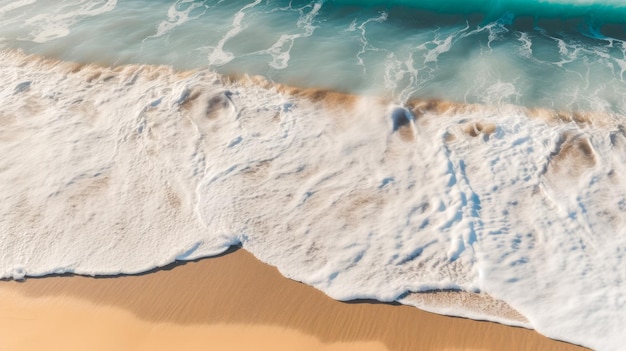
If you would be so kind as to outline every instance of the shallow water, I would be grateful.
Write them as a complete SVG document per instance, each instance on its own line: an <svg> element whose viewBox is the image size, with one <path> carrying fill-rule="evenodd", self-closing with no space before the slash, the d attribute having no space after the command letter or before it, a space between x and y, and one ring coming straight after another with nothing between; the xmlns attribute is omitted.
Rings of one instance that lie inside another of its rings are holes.
<svg viewBox="0 0 626 351"><path fill-rule="evenodd" d="M238 243L263 261L276 266L286 276L312 285L337 299L370 298L405 301L406 293L438 289L480 291L507 302L529 320L528 325L549 336L604 350L618 350L624 342L626 222L626 131L623 114L625 47L620 38L622 7L615 3L528 3L516 18L519 3L511 1L487 12L477 2L459 10L457 1L439 3L398 2L393 6L351 1L306 2L144 1L66 1L59 4L34 0L0 1L0 76L6 87L0 90L0 197L0 276L16 278L66 272L94 275L142 272L175 261L215 255ZM472 310L438 311L476 318L486 318ZM549 17L566 7L571 16ZM519 321L488 317L505 323L520 325Z"/></svg>
<svg viewBox="0 0 626 351"><path fill-rule="evenodd" d="M388 95L400 103L414 97L440 98L460 102L496 104L507 103L563 109L623 112L624 72L626 65L624 41L602 35L602 31L624 37L623 20L626 8L614 2L572 4L563 2L500 2L494 7L490 2L461 2L450 0L441 2L399 1L393 6L374 1L257 1L243 2L221 1L81 1L51 2L27 0L19 2L5 1L0 6L0 45L72 61L93 62L106 65L136 63L163 64L182 69L210 68L222 73L241 73L258 74L278 82L294 85L324 87L349 92ZM516 18L515 11L525 15Z"/></svg>

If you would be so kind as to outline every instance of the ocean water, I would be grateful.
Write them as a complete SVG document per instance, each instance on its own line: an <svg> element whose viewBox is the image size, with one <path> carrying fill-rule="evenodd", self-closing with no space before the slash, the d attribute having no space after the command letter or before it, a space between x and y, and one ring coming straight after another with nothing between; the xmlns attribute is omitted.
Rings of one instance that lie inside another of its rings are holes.
<svg viewBox="0 0 626 351"><path fill-rule="evenodd" d="M619 350L626 341L626 100L626 6L617 1L416 1L259 1L34 0L0 1L0 243L0 277L12 279L66 272L90 275L137 273L170 263L219 254L238 244L288 277L316 287L336 299L370 298L409 303L411 292L447 289L484 293L504 301L528 318L528 323L479 315L469 310L431 308L438 312L531 327L548 336L602 350Z"/></svg>

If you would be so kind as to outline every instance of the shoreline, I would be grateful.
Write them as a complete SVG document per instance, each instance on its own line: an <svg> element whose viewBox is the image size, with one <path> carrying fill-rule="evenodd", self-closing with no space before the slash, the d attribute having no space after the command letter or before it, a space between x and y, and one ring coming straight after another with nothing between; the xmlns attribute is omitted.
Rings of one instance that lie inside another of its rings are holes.
<svg viewBox="0 0 626 351"><path fill-rule="evenodd" d="M488 322L438 315L405 305L366 300L343 302L333 300L314 288L281 276L277 269L259 261L247 251L232 249L221 256L174 264L144 274L98 278L70 275L59 275L52 277L29 278L25 281L0 281L1 311L0 329L7 335L12 350L29 350L29 340L46 340L60 348L79 349L78 341L90 342L97 339L123 349L153 349L172 345L201 346L206 347L217 346L225 350L247 349L242 340L252 340L255 349L289 349L291 345L308 345L309 349L340 350L413 350L418 349L441 350L528 350L539 349L562 350L586 350L581 347L549 339L531 330ZM84 329L79 336L74 336L77 327Z"/></svg>
<svg viewBox="0 0 626 351"><path fill-rule="evenodd" d="M411 100L401 106L394 106L390 101L374 97L370 102L366 97L313 88L296 88L265 81L259 77L246 77L226 83L224 81L227 77L209 72L201 72L200 76L182 85L180 79L191 72L177 72L170 67L161 66L125 65L116 68L74 64L46 58L10 52L6 55L18 56L23 66L18 67L59 65L58 72L62 80L71 78L74 83L85 84L85 88L103 92L106 98L106 108L102 108L102 113L88 120L83 120L86 111L92 108L90 100L91 95L86 95L80 102L87 102L76 111L69 111L68 116L76 119L76 125L84 129L77 129L76 134L89 132L94 125L103 130L99 124L108 116L107 109L122 105L125 100L120 98L120 105L113 104L114 99L109 99L106 88L116 83L135 84L136 79L151 81L164 77L161 87L166 89L153 96L157 100L146 99L146 109L141 112L142 124L136 128L132 122L123 130L133 137L126 151L136 151L139 146L149 160L174 159L170 156L179 156L178 151L187 152L192 149L200 151L213 150L215 145L231 148L241 142L241 130L248 132L260 130L269 135L279 129L282 114L288 114L294 103L309 112L315 111L318 105L328 109L329 120L334 123L333 128L339 129L357 125L360 132L367 128L365 124L358 126L357 122L361 112L369 112L368 108L375 109L374 118L381 118L382 123L374 123L373 126L388 128L386 135L378 139L382 145L390 145L392 151L406 150L406 142L420 142L418 131L429 131L428 124L434 125L447 116L458 113L469 115L468 119L461 119L436 141L448 146L454 144L455 140L462 142L476 138L487 142L494 133L497 138L499 125L497 118L499 114L495 112L488 116L483 116L477 112L504 109L519 112L530 119L538 118L546 122L570 124L572 128L582 128L588 124L604 123L604 118L593 118L582 113L565 114L555 110L533 110L525 107L505 105L501 106L487 106L471 104L460 104L452 102L436 100ZM211 273L210 278L202 277L201 290L196 286L198 278L206 273L204 268L189 268L197 265L204 267L215 266L214 262L231 261L230 254L213 260L207 259L211 264L202 261L187 263L176 263L151 270L146 273L129 276L117 276L90 278L64 275L48 278L31 278L19 288L35 297L52 297L69 295L70 297L118 307L123 310L130 311L142 321L149 323L168 323L188 325L217 325L225 323L237 325L242 324L267 325L302 330L326 342L344 342L345 336L338 337L325 330L320 330L318 325L325 325L330 321L334 322L332 329L340 329L340 335L347 335L347 342L372 338L370 334L350 329L355 322L368 330L386 330L397 318L388 317L391 312L362 307L364 305L391 305L370 301L359 301L349 304L351 310L344 310L343 303L332 305L319 299L308 307L301 307L310 296L310 292L289 289L277 298L273 286L283 287L285 277L275 278L272 283L259 282L259 277L251 276L246 272L260 272L259 263L246 263L240 272L230 266L223 266L220 262L218 272ZM37 225L44 225L50 223L65 223L48 218L66 218L67 213L77 213L87 219L81 223L73 223L74 229L60 225L56 229L58 233L86 228L93 238L84 237L85 243L92 243L94 238L102 237L98 233L109 231L110 224L98 204L98 199L105 201L113 195L122 195L125 200L134 205L141 198L142 202L163 204L157 209L145 208L149 211L139 212L139 216L130 214L124 209L113 214L127 221L116 228L114 236L122 242L128 233L161 233L156 228L167 228L167 232L176 233L203 233L205 229L200 226L189 229L187 225L198 224L191 219L196 218L197 190L196 184L188 183L172 184L165 182L166 187L156 190L145 184L158 184L158 182L149 183L143 181L165 169L177 172L181 169L167 164L154 163L157 166L141 168L137 178L132 178L132 187L122 186L123 182L116 182L120 174L128 174L127 170L134 170L134 160L124 158L119 160L119 166L109 173L94 172L92 177L77 177L81 181L64 185L63 179L58 180L59 188L68 192L61 191L61 204L67 204L66 210L47 211L55 206L42 206L47 200L33 201L33 207L27 202L16 202L13 207L9 202L8 208L17 208L21 211L10 210L6 213L16 215L9 228L15 233L31 230L36 233ZM583 169L590 168L597 163L590 140L587 135L579 136L568 131L560 133L554 152L547 154L547 170L557 172L573 165L582 165ZM162 257L200 257L212 254L201 250L194 254L198 247L191 244L205 241L191 240L181 243L178 236L151 238L162 246L166 255L152 254L139 262L127 272L138 272L145 263L152 268L169 262ZM254 104L249 105L243 100L236 100L236 105L230 97L231 91L225 88L247 88L247 85L256 85L260 91L273 97L274 109L269 109L257 120L251 118L240 120L234 118L237 106L250 109ZM240 174L253 190L257 180L268 176L267 164L243 157L250 167L240 169ZM378 340L383 340L385 345L402 349L411 349L415 340L402 336L389 337L380 331L372 337ZM197 299L222 282L228 282L224 291L207 299L219 304L228 301L228 305L243 309L245 313L228 309L224 306L206 305ZM347 214L357 213L359 208L372 208L378 203L364 196L364 200L357 198L353 203L345 202L345 209ZM100 272L116 272L127 267L120 267L120 262L127 262L114 255L97 263L104 263L105 270ZM16 93L36 95L41 87L28 80L26 85L16 84ZM448 327L448 322L441 322L440 327L436 327L425 334L436 339L455 339L439 332ZM193 140L189 136L198 138L202 143L191 145L171 143L175 148L170 149L170 144L162 143L159 138L178 140ZM394 324L397 330L409 325L424 329L418 318L407 315L404 323ZM180 130L185 137L172 137L167 123L180 121ZM60 272L74 270L73 261L67 261L60 266L50 265L52 272ZM284 301L291 301L286 311L298 311L304 316L288 312L288 316L276 316L277 311L282 311ZM29 267L16 266L11 274L17 278L28 273ZM436 309L440 312L451 305L453 310L456 305L448 303L442 298L435 298L439 304ZM232 136L226 132L223 140L219 139L204 138L205 135L223 135L215 132L219 129L233 132ZM312 314L317 313L318 309L330 311L315 319L312 327L309 320ZM79 273L96 273L99 271L77 265ZM232 238L226 243L221 243L220 250L242 238ZM269 307L259 307L254 302L258 299L269 303ZM139 257L139 251L125 252L127 258ZM57 154L46 159L51 166L57 163ZM256 281L255 285L241 286L239 280ZM162 290L171 296L163 301L158 300ZM41 106L34 104L28 108L45 110L46 106L43 102ZM170 114L165 112L172 112L183 117L179 120L170 118ZM29 256L34 262L46 257L42 255ZM121 246L135 248L138 242L129 242ZM168 89L174 81L179 89L173 92ZM138 84L137 93L143 97L143 85ZM181 304L188 304L195 307L185 309L179 310ZM23 162L22 155L16 155L15 164ZM56 249L60 253L65 253L66 247L59 245ZM165 284L152 276L165 277L165 281L172 284ZM491 349L510 349L510 344L504 346L500 345ZM260 231L267 230L263 221L259 221ZM173 153L169 156L155 157L165 151ZM174 269L177 272L165 276L162 272ZM149 301L159 307L155 310L143 300ZM348 280L347 285L359 283L358 279ZM377 287L385 287L389 280L383 280ZM288 271L289 265L282 264L282 269L291 276ZM190 170L195 169L199 164L188 163ZM170 228L171 223L179 223L181 228ZM429 301L425 304L414 303L427 310ZM130 188L138 190L130 195L125 190ZM102 219L102 222L89 222L90 218ZM403 297L402 303L413 304L410 300ZM388 294L384 299L391 299L398 294ZM236 299L244 296L246 300L242 307L241 301ZM156 180L176 179L176 177L164 178L155 177ZM232 254L241 257L248 255L237 252ZM107 253L96 248L90 252ZM611 139L610 143L618 143L621 139ZM152 201L146 200L146 194L151 194ZM485 303L478 301L478 307L485 307ZM19 235L15 235L16 242L21 243ZM300 279L307 280L307 275L300 275ZM620 173L611 171L607 177ZM471 318L483 319L472 313ZM425 348L431 349L436 346L428 344ZM135 101L129 101L128 106L134 106ZM306 267L306 265L291 265L291 267ZM397 291L407 291L402 285ZM360 314L368 316L366 323ZM46 274L39 270L32 274ZM384 322L370 322L381 318ZM126 122L125 117L120 116L120 121ZM176 246L177 251L172 253L171 248ZM523 286L518 292L525 294ZM111 137L108 141L113 145L114 141ZM313 173L318 172L316 168L311 168ZM317 292L321 296L328 299L323 293ZM314 113L307 116L320 117ZM236 281L227 280L237 276ZM397 132L399 139L392 136ZM346 108L346 114L339 110ZM95 257L109 257L107 256L91 255ZM246 313L253 313L253 319ZM563 335L556 332L549 335ZM338 113L333 117L334 108ZM264 130L266 124L272 126ZM152 222L156 218L162 222ZM305 179L311 174L302 175ZM257 290L259 286L263 287L262 291ZM571 176L578 177L580 172ZM338 325L333 321L342 321ZM25 182L21 177L15 177L18 179ZM207 319L207 312L212 316ZM624 132L621 124L619 130ZM482 335L485 332L474 332ZM126 152L126 156L134 152ZM13 184L11 180L5 184ZM238 263L234 267L238 267L242 264ZM46 74L45 70L38 73ZM430 153L425 156L437 155ZM143 292L144 286L149 287ZM39 217L34 215L44 213ZM238 123L231 123L234 119ZM387 178L383 178L383 185ZM224 274L230 275L227 279ZM254 135L251 140L258 137Z"/></svg>
<svg viewBox="0 0 626 351"><path fill-rule="evenodd" d="M224 73L205 67L182 69L170 65L149 63L130 63L112 64L76 61L65 61L60 58L27 52L18 48L0 48L0 55L7 56L12 60L19 62L19 66L37 66L56 67L70 75L81 74L82 71L93 71L86 80L90 83L109 79L117 75L130 76L139 73L153 79L160 75L171 75L181 79L201 73L212 75L225 86L257 87L313 104L318 104L330 110L353 110L360 100L367 99L381 105L403 108L410 112L414 121L418 123L421 119L448 117L456 114L499 113L503 112L524 115L530 119L542 121L549 125L570 124L580 127L596 125L605 127L614 124L613 118L616 112L591 110L579 110L538 105L525 105L506 103L490 105L478 102L463 102L435 96L424 97L412 96L405 100L399 101L389 94L372 94L346 91L328 87L303 84L292 84L273 80L261 75L242 73ZM204 92L196 86L190 88L189 95L180 101L180 107L188 109ZM495 125L479 125L468 126L463 132L473 137L480 134L490 135Z"/></svg>

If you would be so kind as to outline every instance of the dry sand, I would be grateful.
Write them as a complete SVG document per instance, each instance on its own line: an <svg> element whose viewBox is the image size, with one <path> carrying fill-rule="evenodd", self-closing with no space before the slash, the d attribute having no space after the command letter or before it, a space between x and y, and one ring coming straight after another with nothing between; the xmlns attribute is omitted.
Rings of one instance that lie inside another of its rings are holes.
<svg viewBox="0 0 626 351"><path fill-rule="evenodd" d="M73 276L30 278L26 282L0 281L0 350L194 350L494 350L585 350L579 347L548 339L531 330L432 314L412 307L363 301L350 303L339 302L308 286L282 277L276 269L260 262L242 249L221 256L177 265L141 275L106 278L96 278Z"/></svg>

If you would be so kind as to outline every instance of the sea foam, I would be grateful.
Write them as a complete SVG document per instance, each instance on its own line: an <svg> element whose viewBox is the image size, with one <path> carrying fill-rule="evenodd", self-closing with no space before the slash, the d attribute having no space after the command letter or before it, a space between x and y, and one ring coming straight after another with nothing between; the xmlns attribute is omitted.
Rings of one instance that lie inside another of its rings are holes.
<svg viewBox="0 0 626 351"><path fill-rule="evenodd" d="M531 110L513 105L488 106L414 100L400 107L387 99L284 86L257 77L229 79L207 71L176 72L166 67L138 65L111 67L71 64L5 50L1 56L0 75L8 88L0 93L2 108L0 183L1 188L0 276L13 279L67 272L90 275L142 272L171 262L214 255L238 244L288 277L314 286L336 299L370 298L424 305L406 296L410 292L451 289L485 293L508 303L527 318L528 323L502 317L495 320L534 328L548 336L604 350L618 350L623 342L624 308L624 273L626 189L622 175L626 170L626 138L622 118L609 114L575 114L546 110ZM470 310L431 306L436 311L478 318L492 318Z"/></svg>

